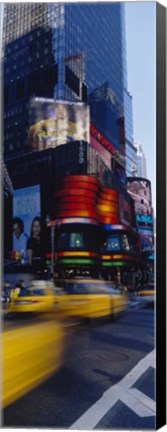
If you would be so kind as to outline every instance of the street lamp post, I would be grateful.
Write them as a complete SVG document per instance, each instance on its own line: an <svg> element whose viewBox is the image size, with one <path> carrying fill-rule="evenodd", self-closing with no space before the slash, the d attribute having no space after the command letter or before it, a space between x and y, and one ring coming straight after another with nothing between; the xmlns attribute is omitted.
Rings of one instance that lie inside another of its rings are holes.
<svg viewBox="0 0 167 432"><path fill-rule="evenodd" d="M54 271L54 261L55 255L54 257L55 253L55 226L51 226L51 278L53 281Z"/></svg>

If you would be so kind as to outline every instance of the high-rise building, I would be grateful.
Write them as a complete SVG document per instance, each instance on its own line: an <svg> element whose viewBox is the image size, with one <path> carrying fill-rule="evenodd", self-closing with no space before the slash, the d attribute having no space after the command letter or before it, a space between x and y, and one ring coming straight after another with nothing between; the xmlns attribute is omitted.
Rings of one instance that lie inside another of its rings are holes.
<svg viewBox="0 0 167 432"><path fill-rule="evenodd" d="M133 123L132 102L132 97L129 92L125 88L124 91L124 110L125 116L124 114L125 122L125 150L126 158L125 162L126 174L128 176L132 176L137 174L137 162L136 155L137 151L135 145L134 147L133 138Z"/></svg>
<svg viewBox="0 0 167 432"><path fill-rule="evenodd" d="M28 103L32 96L72 101L87 101L87 96L95 89L102 85L107 81L121 108L124 116L124 90L127 86L124 15L124 4L119 3L82 3L64 3L25 3L9 3L5 5L4 14L3 40L4 76L4 147L6 157L26 151L28 131Z"/></svg>
<svg viewBox="0 0 167 432"><path fill-rule="evenodd" d="M41 215L44 226L49 215L53 223L58 224L63 238L70 236L72 242L57 244L56 251L68 256L61 261L61 271L64 272L64 264L79 266L90 264L99 272L99 258L106 276L111 277L120 265L123 269L128 265L131 272L135 264L138 268L138 250L135 226L133 201L126 190L125 163L126 139L131 146L132 136L132 111L131 98L126 90L127 85L124 14L124 3L110 3L24 3L6 4L4 14L3 45L4 115L4 151L6 161L14 186L12 217L22 216L28 235L33 217ZM97 227L100 228L103 251L97 244ZM100 195L97 210L95 204L96 198L95 190ZM46 243L42 253L50 251ZM30 200L32 204L31 215L28 208ZM69 199L71 188L74 195ZM67 185L63 195L64 184Z"/></svg>
<svg viewBox="0 0 167 432"><path fill-rule="evenodd" d="M136 158L137 162L137 176L140 177L147 178L147 174L146 159L145 155L142 148L141 144L137 143L135 143L135 146L137 150Z"/></svg>

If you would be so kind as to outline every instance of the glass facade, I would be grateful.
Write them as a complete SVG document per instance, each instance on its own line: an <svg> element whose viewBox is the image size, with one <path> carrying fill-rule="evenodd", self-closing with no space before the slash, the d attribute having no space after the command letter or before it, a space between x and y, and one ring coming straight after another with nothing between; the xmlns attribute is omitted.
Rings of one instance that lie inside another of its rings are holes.
<svg viewBox="0 0 167 432"><path fill-rule="evenodd" d="M89 94L96 88L103 84L107 80L111 86L113 91L120 102L123 104L123 90L125 83L125 77L126 73L123 52L123 5L120 3L112 4L73 4L65 5L65 57L70 63L69 57L72 56L71 63L72 71L80 70L77 74L82 84L85 80L88 90ZM66 96L70 95L66 87ZM75 32L70 30L75 28Z"/></svg>
<svg viewBox="0 0 167 432"><path fill-rule="evenodd" d="M137 152L135 146L134 146L130 143L127 140L126 142L126 175L129 176L135 176L137 173Z"/></svg>
<svg viewBox="0 0 167 432"><path fill-rule="evenodd" d="M124 89L124 103L125 123L125 143L126 163L126 175L128 176L132 176L136 174L137 174L137 152L136 148L133 143L133 123L132 102L132 97L126 89Z"/></svg>
<svg viewBox="0 0 167 432"><path fill-rule="evenodd" d="M87 3L48 3L6 4L4 11L3 42L4 77L4 121L5 155L8 156L25 151L27 146L28 104L30 97L36 96L60 99L71 101L87 101L87 96L95 89L102 85L107 81L123 112L124 100L124 89L127 85L126 76L126 59L124 25L124 4L119 3Z"/></svg>
<svg viewBox="0 0 167 432"><path fill-rule="evenodd" d="M118 102L114 93L108 83L104 83L104 84L92 92L89 97L90 114L91 122L95 127L113 146L119 153L121 144L124 145L124 134L121 134L121 108Z"/></svg>

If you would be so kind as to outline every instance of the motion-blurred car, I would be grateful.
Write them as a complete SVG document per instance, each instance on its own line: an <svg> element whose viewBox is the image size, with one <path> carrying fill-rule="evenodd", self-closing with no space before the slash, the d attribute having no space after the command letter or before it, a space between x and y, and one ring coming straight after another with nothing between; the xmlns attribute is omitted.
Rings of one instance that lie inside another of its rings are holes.
<svg viewBox="0 0 167 432"><path fill-rule="evenodd" d="M1 335L2 363L1 398L3 406L6 406L25 394L45 380L61 366L63 355L64 345L65 329L61 323L56 320L45 320L41 322L37 321L37 322L28 321L21 326L16 322L11 321L3 326L3 331Z"/></svg>
<svg viewBox="0 0 167 432"><path fill-rule="evenodd" d="M62 288L62 294L57 298L58 304L57 309L58 313L66 316L92 319L108 316L115 316L119 313L126 309L127 300L125 294L120 292L112 287L111 283L107 284L103 281L96 280L92 279L75 279L71 280L56 280L56 285Z"/></svg>
<svg viewBox="0 0 167 432"><path fill-rule="evenodd" d="M55 287L53 283L49 281L38 280L31 282L28 288L21 287L19 290L17 287L17 293L10 297L10 301L7 305L7 309L9 313L36 313L47 312L52 311L56 303L56 298Z"/></svg>
<svg viewBox="0 0 167 432"><path fill-rule="evenodd" d="M154 306L154 305L156 298L156 292L154 284L151 284L146 287L145 287L137 292L136 295L137 299L139 300L141 304L146 305L144 306L150 305Z"/></svg>

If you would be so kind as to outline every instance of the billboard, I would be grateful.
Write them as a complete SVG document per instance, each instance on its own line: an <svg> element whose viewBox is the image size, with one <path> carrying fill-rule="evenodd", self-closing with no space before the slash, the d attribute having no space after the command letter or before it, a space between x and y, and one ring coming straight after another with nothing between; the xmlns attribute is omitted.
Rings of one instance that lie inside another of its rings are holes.
<svg viewBox="0 0 167 432"><path fill-rule="evenodd" d="M91 136L90 137L90 143L91 145L101 157L104 162L109 169L111 169L111 155L109 151L104 148L98 140Z"/></svg>
<svg viewBox="0 0 167 432"><path fill-rule="evenodd" d="M128 181L127 188L128 192L133 199L135 203L135 211L136 215L152 216L152 206L151 189L151 185L149 180L140 178L135 178L129 179L128 177Z"/></svg>
<svg viewBox="0 0 167 432"><path fill-rule="evenodd" d="M139 232L141 244L141 252L146 252L153 253L154 249L154 235L152 230L140 230L137 232Z"/></svg>
<svg viewBox="0 0 167 432"><path fill-rule="evenodd" d="M83 103L73 103L62 101L56 101L52 99L38 98L31 98L29 106L29 132L28 136L29 146L34 150L43 150L51 147L54 148L62 144L65 144L72 141L84 141L89 142L89 107Z"/></svg>
<svg viewBox="0 0 167 432"><path fill-rule="evenodd" d="M12 223L13 237L13 251L21 255L22 259L23 257L25 263L27 259L27 241L31 238L32 234L32 226L35 220L38 225L40 224L41 209L40 198L40 186L38 185L32 186L23 188L15 190L13 196L13 219ZM39 229L42 227L40 225Z"/></svg>
<svg viewBox="0 0 167 432"><path fill-rule="evenodd" d="M90 143L91 145L101 157L107 167L114 172L114 173L121 182L122 184L126 185L125 163L125 157L117 151L115 149L111 143L96 129L93 123L91 123L90 126Z"/></svg>
<svg viewBox="0 0 167 432"><path fill-rule="evenodd" d="M127 188L128 192L134 201L136 218L136 223L139 235L140 235L141 252L149 254L153 252L154 248L154 239L153 216L152 207L151 188L151 184L149 180L140 177L136 178L127 178Z"/></svg>

